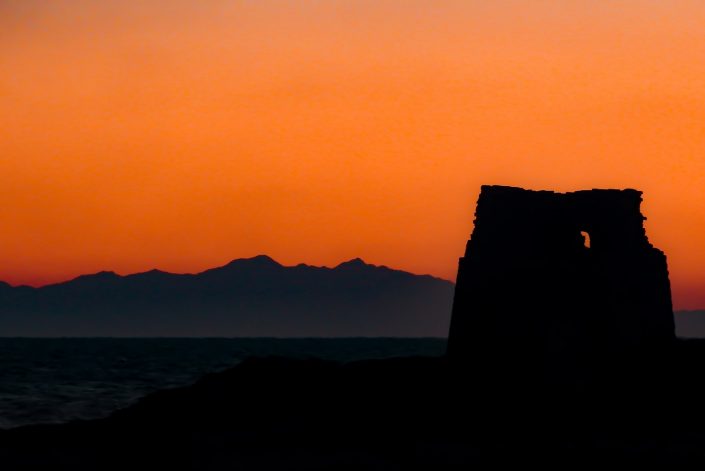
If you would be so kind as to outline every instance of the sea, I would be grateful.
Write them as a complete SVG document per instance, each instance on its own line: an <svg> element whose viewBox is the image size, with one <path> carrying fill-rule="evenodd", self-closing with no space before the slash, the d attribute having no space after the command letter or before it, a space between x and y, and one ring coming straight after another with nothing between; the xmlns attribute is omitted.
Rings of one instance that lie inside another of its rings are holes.
<svg viewBox="0 0 705 471"><path fill-rule="evenodd" d="M189 385L205 374L224 370L249 357L281 356L295 358L318 358L345 362L359 360L411 356L440 356L445 352L446 340L438 338L320 338L298 339L262 338L0 338L0 428L5 429L34 424L57 423L106 417L115 410L127 407L146 395L157 390Z"/></svg>

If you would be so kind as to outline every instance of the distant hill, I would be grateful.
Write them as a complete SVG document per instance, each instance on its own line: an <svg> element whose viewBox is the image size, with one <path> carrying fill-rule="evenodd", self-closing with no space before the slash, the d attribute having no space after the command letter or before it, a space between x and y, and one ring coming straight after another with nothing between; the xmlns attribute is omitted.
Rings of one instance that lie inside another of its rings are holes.
<svg viewBox="0 0 705 471"><path fill-rule="evenodd" d="M258 257L234 260L226 265L196 274L173 274L157 270L125 276L107 272L81 276L69 281L37 288L0 283L0 336L228 336L324 337L379 336L415 337L422 336L446 337L448 331L454 286L451 282L426 275L417 275L367 263L357 258L331 268L305 265L283 266L267 256Z"/></svg>

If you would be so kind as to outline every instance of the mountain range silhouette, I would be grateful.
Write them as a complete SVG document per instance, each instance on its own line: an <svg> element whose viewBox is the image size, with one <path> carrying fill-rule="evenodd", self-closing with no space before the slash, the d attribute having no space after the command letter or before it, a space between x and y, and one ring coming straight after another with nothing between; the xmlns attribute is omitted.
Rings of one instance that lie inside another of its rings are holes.
<svg viewBox="0 0 705 471"><path fill-rule="evenodd" d="M240 336L312 337L360 336L445 337L448 331L454 283L427 275L420 275L369 264L358 258L344 262L333 268L306 265L284 266L266 255L234 260L225 265L195 274L175 274L157 270L123 276L107 271L77 277L69 281L37 288L0 284L0 331L3 336Z"/></svg>

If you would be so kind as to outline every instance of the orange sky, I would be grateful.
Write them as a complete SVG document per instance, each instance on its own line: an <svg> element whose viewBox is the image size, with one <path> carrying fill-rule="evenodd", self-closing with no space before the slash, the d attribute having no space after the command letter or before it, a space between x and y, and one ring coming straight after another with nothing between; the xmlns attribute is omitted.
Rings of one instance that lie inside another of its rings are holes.
<svg viewBox="0 0 705 471"><path fill-rule="evenodd" d="M0 5L0 280L37 285L107 268L124 274L157 267L178 273L195 271L263 252L286 264L305 263L330 265L358 256L370 262L452 279L467 237L480 184L492 183L561 190L597 187L634 187L644 191L649 239L668 254L676 308L705 307L705 1L595 1L239 0L51 0L1 0Z"/></svg>

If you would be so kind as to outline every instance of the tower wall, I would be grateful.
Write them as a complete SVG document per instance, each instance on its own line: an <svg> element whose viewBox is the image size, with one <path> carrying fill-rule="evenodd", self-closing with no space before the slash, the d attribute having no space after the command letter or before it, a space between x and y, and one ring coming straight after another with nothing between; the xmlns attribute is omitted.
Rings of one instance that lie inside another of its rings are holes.
<svg viewBox="0 0 705 471"><path fill-rule="evenodd" d="M573 368L597 355L607 355L611 352L663 343L675 339L669 278L665 254L648 243L643 224L644 218L640 212L641 192L634 190L589 190L563 194L547 191L534 191L502 186L483 186L476 208L474 229L459 263L447 354L454 359L470 359L482 362L540 362L556 368ZM590 236L590 248L586 247L582 231Z"/></svg>

